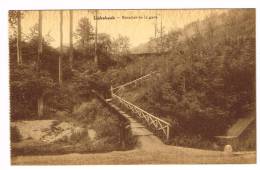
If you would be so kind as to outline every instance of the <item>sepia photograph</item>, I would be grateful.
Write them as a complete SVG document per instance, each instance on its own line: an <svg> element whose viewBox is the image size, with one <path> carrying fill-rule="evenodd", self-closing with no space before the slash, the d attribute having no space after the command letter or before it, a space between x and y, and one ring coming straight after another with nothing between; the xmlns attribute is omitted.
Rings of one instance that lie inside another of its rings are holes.
<svg viewBox="0 0 260 170"><path fill-rule="evenodd" d="M176 9L161 9L99 9L9 10L8 15L10 118L10 130L11 165L108 165L171 164L256 164L256 13L256 8L214 8L194 9L190 8Z"/></svg>

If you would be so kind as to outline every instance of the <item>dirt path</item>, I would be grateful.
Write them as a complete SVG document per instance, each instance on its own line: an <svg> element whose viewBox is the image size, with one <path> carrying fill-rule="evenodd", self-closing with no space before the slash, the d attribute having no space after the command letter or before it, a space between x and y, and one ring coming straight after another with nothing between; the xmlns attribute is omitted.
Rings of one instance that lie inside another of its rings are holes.
<svg viewBox="0 0 260 170"><path fill-rule="evenodd" d="M125 113L121 113L130 121L130 125L133 135L137 136L138 142L134 150L126 151L115 151L107 153L101 153L79 154L77 153L61 155L30 156L18 156L12 158L12 164L19 165L61 165L92 164L185 164L208 163L256 163L256 152L244 153L233 153L232 155L228 155L223 152L217 151L213 151L179 147L169 145L165 145L159 138L155 136L141 124L139 123L129 115Z"/></svg>
<svg viewBox="0 0 260 170"><path fill-rule="evenodd" d="M52 165L67 165L74 164L72 165L83 164L185 164L208 163L256 163L256 155L254 152L250 153L235 153L231 155L227 155L222 152L201 150L197 149L185 148L165 145L161 143L157 137L151 135L149 136L143 136L138 138L139 142L136 149L128 151L115 151L107 153L80 154L75 153L73 154L57 155L35 156L20 156L12 158L12 164L19 165L19 164L32 165L32 164L41 165L45 164Z"/></svg>
<svg viewBox="0 0 260 170"><path fill-rule="evenodd" d="M212 151L196 149L172 146L163 144L160 139L153 135L146 129L140 124L139 124L133 120L131 125L134 132L138 139L138 144L134 150L126 151L115 151L107 153L101 153L79 154L77 153L61 155L30 156L18 156L12 158L12 165L70 165L103 164L183 164L214 163L256 163L256 156L255 152L247 153L233 153L232 155L228 155L223 152L217 151Z"/></svg>

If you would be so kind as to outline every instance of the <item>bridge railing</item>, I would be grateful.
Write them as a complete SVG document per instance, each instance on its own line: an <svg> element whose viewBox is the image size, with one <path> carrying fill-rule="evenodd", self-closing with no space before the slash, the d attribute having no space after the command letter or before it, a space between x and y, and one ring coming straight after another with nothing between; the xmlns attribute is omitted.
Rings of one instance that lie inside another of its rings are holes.
<svg viewBox="0 0 260 170"><path fill-rule="evenodd" d="M171 124L167 122L149 113L129 102L118 96L114 94L112 94L112 97L116 99L122 104L129 109L134 113L135 113L137 117L143 120L147 123L147 125L155 129L156 131L161 132L161 134L167 139L165 140L169 140L169 132Z"/></svg>
<svg viewBox="0 0 260 170"><path fill-rule="evenodd" d="M122 85L118 86L114 88L112 88L112 90L114 93L117 92L123 88L127 86L129 86L133 84L135 84L139 81L142 80L146 80L152 76L154 74L158 72L152 72L148 74L138 78L132 81L126 83Z"/></svg>

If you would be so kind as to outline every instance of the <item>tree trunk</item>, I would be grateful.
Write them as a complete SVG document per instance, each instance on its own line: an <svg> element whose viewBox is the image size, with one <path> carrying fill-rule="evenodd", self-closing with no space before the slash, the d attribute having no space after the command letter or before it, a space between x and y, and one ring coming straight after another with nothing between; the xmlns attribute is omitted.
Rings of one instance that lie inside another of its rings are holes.
<svg viewBox="0 0 260 170"><path fill-rule="evenodd" d="M17 20L17 64L22 64L21 48L21 13L22 12L18 11Z"/></svg>
<svg viewBox="0 0 260 170"><path fill-rule="evenodd" d="M37 73L39 77L39 75L41 62L42 54L42 48L43 50L42 44L43 46L42 41L42 11L39 11L38 26L38 51L36 67ZM39 92L37 102L38 117L41 117L43 114L43 109L44 103L43 98L43 94L39 94L43 92Z"/></svg>
<svg viewBox="0 0 260 170"><path fill-rule="evenodd" d="M63 50L63 11L60 11L60 48L59 63L59 83L61 86L62 82L62 66Z"/></svg>
<svg viewBox="0 0 260 170"><path fill-rule="evenodd" d="M156 41L157 35L157 11L156 14L154 15L156 15L154 27L154 37Z"/></svg>
<svg viewBox="0 0 260 170"><path fill-rule="evenodd" d="M96 17L96 23L95 36L95 54L94 61L96 65L98 65L98 61L97 50L97 38L98 26L97 13L98 12L96 9L95 13Z"/></svg>
<svg viewBox="0 0 260 170"><path fill-rule="evenodd" d="M41 61L43 46L42 48L42 11L39 11L38 26L38 35L39 33L38 38L38 53L37 58L36 69L39 73L40 69Z"/></svg>
<svg viewBox="0 0 260 170"><path fill-rule="evenodd" d="M160 28L161 26L160 31L160 52L163 52L163 31L162 18L162 13L161 15L161 24Z"/></svg>
<svg viewBox="0 0 260 170"><path fill-rule="evenodd" d="M123 121L122 124L121 122L119 126L120 130L119 129L120 133L119 131L119 137L121 148L122 149L124 150L126 148L125 139L125 133L126 129L125 124Z"/></svg>
<svg viewBox="0 0 260 170"><path fill-rule="evenodd" d="M73 12L74 11L70 10L70 69L74 68L73 67Z"/></svg>
<svg viewBox="0 0 260 170"><path fill-rule="evenodd" d="M37 101L38 107L38 117L42 117L43 115L43 110L44 104L43 95L42 94L38 97Z"/></svg>

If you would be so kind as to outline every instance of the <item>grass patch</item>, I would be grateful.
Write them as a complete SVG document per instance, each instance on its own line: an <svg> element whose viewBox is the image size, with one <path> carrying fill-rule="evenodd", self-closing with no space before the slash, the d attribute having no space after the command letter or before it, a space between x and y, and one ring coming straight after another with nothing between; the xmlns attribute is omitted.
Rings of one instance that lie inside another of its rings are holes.
<svg viewBox="0 0 260 170"><path fill-rule="evenodd" d="M193 148L208 149L212 150L216 150L219 148L216 146L214 146L214 142L208 139L204 138L199 135L178 135L173 138L170 143L171 145L187 147Z"/></svg>
<svg viewBox="0 0 260 170"><path fill-rule="evenodd" d="M56 117L58 120L51 125L51 129L56 129L60 122L67 122L76 125L77 128L72 132L71 136L66 136L54 142L50 143L39 142L33 141L28 143L21 141L21 144L12 143L12 156L21 155L45 155L73 153L85 153L106 152L116 150L121 150L132 149L136 142L136 140L132 137L131 132L126 130L125 135L125 145L123 148L122 145L120 135L121 131L120 126L120 121L116 114L111 113L107 108L105 108L98 100L94 99L83 103L72 113L69 113L59 117L59 116ZM91 128L95 133L95 138L89 136L88 132Z"/></svg>

